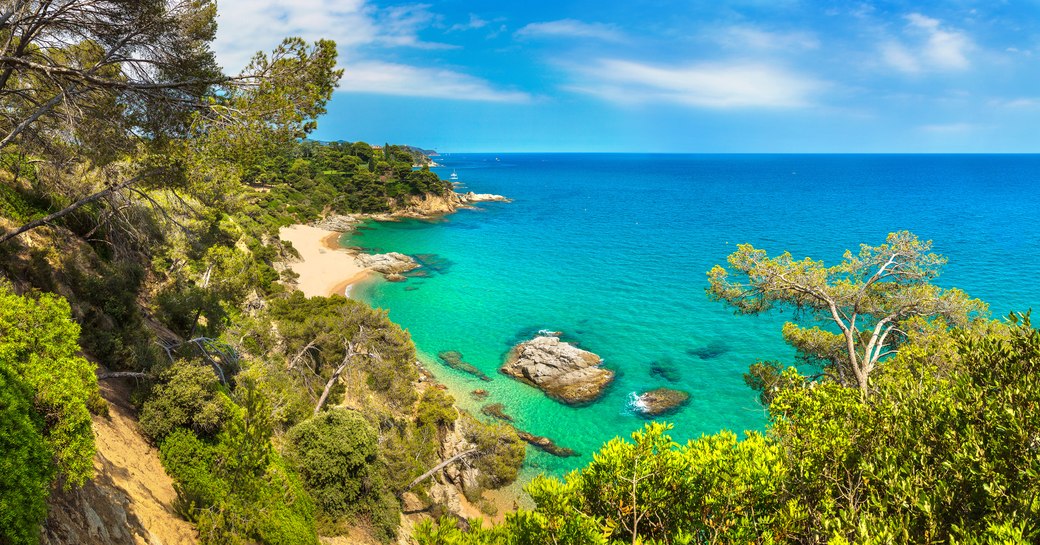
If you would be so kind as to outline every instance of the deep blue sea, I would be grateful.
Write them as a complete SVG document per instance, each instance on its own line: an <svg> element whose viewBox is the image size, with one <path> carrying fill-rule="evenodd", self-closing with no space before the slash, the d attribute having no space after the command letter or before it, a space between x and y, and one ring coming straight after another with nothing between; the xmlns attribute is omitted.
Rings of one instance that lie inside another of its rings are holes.
<svg viewBox="0 0 1040 545"><path fill-rule="evenodd" d="M684 410L666 418L674 424L673 437L680 441L721 430L763 429L766 419L754 393L743 384L742 373L757 359L792 361L793 353L780 339L780 326L790 315L740 316L705 296L706 272L746 241L776 254L785 250L833 263L861 243L881 244L890 231L906 229L934 242L934 250L950 258L939 283L959 287L990 303L994 317L1040 305L1040 156L960 155L650 155L628 154L454 154L439 157L441 178L456 170L465 190L506 195L513 203L490 203L434 221L369 224L343 243L381 252L396 251L416 256L424 265L419 275L399 284L378 280L356 287L352 295L389 311L391 318L409 330L426 363L463 406L477 413L482 403L471 400L469 392L479 387L491 392L487 403L502 402L520 427L583 453L579 458L559 459L529 449L527 475L542 471L555 474L586 464L603 442L641 427L645 421L630 410L631 394L662 385L687 390L693 398ZM565 337L602 356L618 377L603 398L589 406L572 409L549 399L535 389L496 373L508 349L542 329L563 331ZM456 349L494 380L485 382L437 363L436 353ZM675 383L648 373L654 362L679 374Z"/></svg>

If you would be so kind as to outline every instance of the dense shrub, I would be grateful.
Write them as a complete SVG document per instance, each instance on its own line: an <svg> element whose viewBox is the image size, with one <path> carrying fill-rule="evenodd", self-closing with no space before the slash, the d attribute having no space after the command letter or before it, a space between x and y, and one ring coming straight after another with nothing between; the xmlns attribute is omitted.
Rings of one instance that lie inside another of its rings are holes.
<svg viewBox="0 0 1040 545"><path fill-rule="evenodd" d="M12 545L32 545L38 542L39 528L47 513L47 499L54 470L51 451L42 433L44 426L43 419L33 410L31 390L6 369L0 368L0 543L8 543Z"/></svg>
<svg viewBox="0 0 1040 545"><path fill-rule="evenodd" d="M201 362L190 360L179 360L160 375L158 384L154 386L151 394L143 405L139 419L142 431L157 444L177 428L188 428L199 436L210 437L219 432L230 411L230 403L211 367Z"/></svg>
<svg viewBox="0 0 1040 545"><path fill-rule="evenodd" d="M196 523L202 544L211 545L261 543L275 545L317 544L313 503L299 481L271 449L268 410L255 390L249 387L243 395L241 408L235 408L223 431L213 439L203 440L186 428L178 428L167 435L160 448L160 457L167 472L174 480L178 495L178 512Z"/></svg>
<svg viewBox="0 0 1040 545"><path fill-rule="evenodd" d="M8 377L27 388L31 396L33 414L25 415L33 419L42 419L44 423L43 434L46 444L53 456L53 463L58 475L70 486L81 484L93 474L94 440L88 406L99 404L100 396L93 365L78 355L79 326L71 320L69 304L62 298L48 293L33 297L16 296L0 286L0 368Z"/></svg>
<svg viewBox="0 0 1040 545"><path fill-rule="evenodd" d="M382 537L389 538L395 534L398 522L399 506L384 484L381 465L378 459L377 432L363 417L354 411L339 409L324 412L292 428L286 436L284 452L286 459L295 470L314 499L321 513L331 521L358 515L367 515Z"/></svg>

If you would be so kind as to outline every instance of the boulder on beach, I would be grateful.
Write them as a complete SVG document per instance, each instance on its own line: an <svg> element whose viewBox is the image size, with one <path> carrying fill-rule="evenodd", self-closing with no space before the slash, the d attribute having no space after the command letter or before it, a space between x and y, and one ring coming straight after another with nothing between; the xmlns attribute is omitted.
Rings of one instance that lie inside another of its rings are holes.
<svg viewBox="0 0 1040 545"><path fill-rule="evenodd" d="M687 392L666 388L657 388L643 393L636 397L633 403L633 407L635 411L645 416L656 416L675 411L686 405L689 401L690 396Z"/></svg>
<svg viewBox="0 0 1040 545"><path fill-rule="evenodd" d="M614 378L614 372L601 367L602 360L599 356L562 341L558 337L542 335L516 345L510 352L500 371L540 389L553 399L568 404L587 404L597 399Z"/></svg>

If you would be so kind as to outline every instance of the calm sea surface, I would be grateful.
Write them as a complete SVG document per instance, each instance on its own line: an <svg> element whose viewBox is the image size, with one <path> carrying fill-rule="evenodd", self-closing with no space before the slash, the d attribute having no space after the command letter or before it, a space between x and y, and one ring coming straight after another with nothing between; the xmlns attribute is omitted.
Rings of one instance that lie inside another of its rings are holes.
<svg viewBox="0 0 1040 545"><path fill-rule="evenodd" d="M722 430L762 429L767 421L754 393L743 384L742 374L757 358L792 361L793 353L781 340L780 327L787 316L740 317L705 296L706 272L746 241L775 254L784 250L834 263L861 243L880 244L890 231L906 229L934 242L934 249L950 259L939 283L959 287L988 302L995 316L1040 305L1040 156L948 155L803 155L455 154L438 158L442 179L455 170L466 190L507 195L513 203L491 203L435 221L370 224L343 242L377 252L394 251L414 255L425 267L402 284L376 281L355 288L353 296L390 311L390 317L410 331L425 361L463 406L477 413L481 405L467 394L478 387L491 392L487 403L502 402L519 427L581 452L580 458L558 459L531 449L526 473L559 473L586 464L603 442L641 427L646 422L629 408L633 393L660 386L684 389L693 397L686 409L669 417L678 441ZM508 349L541 329L564 331L565 337L602 356L618 377L601 400L587 407L571 408L545 398L539 391L496 373ZM485 382L437 363L436 353L455 349L494 380ZM673 382L648 372L655 364L671 371Z"/></svg>

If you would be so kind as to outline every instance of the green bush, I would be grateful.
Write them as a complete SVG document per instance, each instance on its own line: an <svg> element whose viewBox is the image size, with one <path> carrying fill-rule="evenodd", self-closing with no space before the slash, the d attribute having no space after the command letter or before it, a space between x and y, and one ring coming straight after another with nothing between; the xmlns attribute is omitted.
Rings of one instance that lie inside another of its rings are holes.
<svg viewBox="0 0 1040 545"><path fill-rule="evenodd" d="M221 430L223 422L228 418L230 401L224 392L212 369L204 363L192 360L179 360L160 375L160 383L153 387L152 393L143 405L139 419L140 425L145 434L158 444L178 427L190 428L195 434L205 437L212 437Z"/></svg>
<svg viewBox="0 0 1040 545"><path fill-rule="evenodd" d="M254 390L249 388L243 398L243 407L234 409L224 430L213 439L203 440L186 428L178 428L167 435L160 448L160 458L168 474L174 479L178 496L177 511L197 524L201 544L211 545L263 543L273 545L317 544L313 503L300 482L287 468L282 459L271 450L270 437L271 430L266 415L268 410Z"/></svg>
<svg viewBox="0 0 1040 545"><path fill-rule="evenodd" d="M67 486L80 485L93 474L94 440L88 407L100 397L94 365L78 355L79 326L71 320L69 305L65 299L49 294L30 297L16 296L0 286L0 370L26 387L31 392L33 413L26 416L44 420L43 436L51 453L58 477L64 478Z"/></svg>
<svg viewBox="0 0 1040 545"><path fill-rule="evenodd" d="M0 368L0 543L15 545L33 545L38 542L40 526L47 514L47 500L54 471L51 451L42 433L44 426L43 419L33 410L31 391L7 370Z"/></svg>
<svg viewBox="0 0 1040 545"><path fill-rule="evenodd" d="M382 467L378 458L377 433L362 415L349 410L339 409L324 412L292 428L286 435L284 453L289 464L295 470L314 499L321 513L331 521L366 514L384 540L394 536L398 523L399 506L383 484Z"/></svg>

